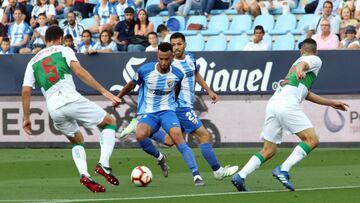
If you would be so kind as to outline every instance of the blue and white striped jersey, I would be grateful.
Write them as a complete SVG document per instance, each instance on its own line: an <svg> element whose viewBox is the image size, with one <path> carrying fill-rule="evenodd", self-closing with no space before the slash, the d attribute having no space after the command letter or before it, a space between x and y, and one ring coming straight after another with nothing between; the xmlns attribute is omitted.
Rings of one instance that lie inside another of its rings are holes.
<svg viewBox="0 0 360 203"><path fill-rule="evenodd" d="M81 42L78 46L78 53L83 53L87 50L91 50L89 49L95 50L95 43L92 39L90 42L90 45L88 46L85 45L84 42Z"/></svg>
<svg viewBox="0 0 360 203"><path fill-rule="evenodd" d="M195 57L190 53L186 53L185 58L186 59L180 60L174 59L172 66L176 67L182 71L184 75L184 79L182 81L181 87L177 102L179 108L180 107L188 107L193 108L193 106L195 98L195 75L198 71L198 70Z"/></svg>
<svg viewBox="0 0 360 203"><path fill-rule="evenodd" d="M82 33L85 29L85 27L81 24L77 22L76 23L74 27L73 29L69 24L65 26L63 30L64 30L64 36L68 34L72 35L73 39L74 39L74 43L77 44L81 42L82 34Z"/></svg>
<svg viewBox="0 0 360 203"><path fill-rule="evenodd" d="M20 24L16 24L16 22L9 26L8 29L8 35L11 41L11 46L15 46L15 44L16 44L23 41L25 36L30 34L30 28L28 24L26 22L22 21Z"/></svg>
<svg viewBox="0 0 360 203"><path fill-rule="evenodd" d="M104 25L108 23L109 23L111 14L112 15L116 15L116 12L114 7L108 2L105 8L103 8L101 7L101 3L99 3L95 6L94 11L94 17L95 15L99 16L100 20L100 25Z"/></svg>
<svg viewBox="0 0 360 203"><path fill-rule="evenodd" d="M131 0L127 0L123 3L125 4L118 3L115 5L115 9L117 14L119 18L119 22L125 20L125 15L124 10L128 7L132 7L134 10L135 12L137 9L137 7L135 3Z"/></svg>
<svg viewBox="0 0 360 203"><path fill-rule="evenodd" d="M98 41L93 47L93 49L98 50L102 50L111 49L113 53L117 52L117 46L115 42L113 41L112 41L108 44L107 45L103 45Z"/></svg>
<svg viewBox="0 0 360 203"><path fill-rule="evenodd" d="M48 29L48 26L44 26L42 27L38 27L34 30L38 32L39 32L41 36L44 36L45 37L46 30ZM33 43L34 44L40 44L45 45L45 43L41 38L40 36L38 37L36 37Z"/></svg>
<svg viewBox="0 0 360 203"><path fill-rule="evenodd" d="M180 85L184 75L180 70L172 66L171 65L170 70L167 74L162 74L156 69L157 63L153 62L154 63L147 63L140 67L137 71L133 79L136 84L140 86L139 90L137 114L140 115L147 113L153 113L165 110L171 110L175 111L176 107L175 96L174 89L176 85Z"/></svg>

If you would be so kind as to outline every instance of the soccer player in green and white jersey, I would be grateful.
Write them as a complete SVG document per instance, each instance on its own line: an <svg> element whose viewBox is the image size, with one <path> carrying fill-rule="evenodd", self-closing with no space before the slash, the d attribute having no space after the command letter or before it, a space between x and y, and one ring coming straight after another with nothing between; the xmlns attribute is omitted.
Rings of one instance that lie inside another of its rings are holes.
<svg viewBox="0 0 360 203"><path fill-rule="evenodd" d="M63 42L63 30L57 26L52 26L46 31L45 38L47 48L43 49L31 59L27 66L24 78L22 93L23 111L23 128L27 134L31 134L30 109L31 91L35 83L40 87L46 100L48 110L50 115L54 122L56 128L62 132L69 140L73 145L72 152L72 156L81 178L80 182L93 192L105 192L105 188L93 180L88 173L85 150L83 145L84 141L83 137L79 129L78 122L83 123L85 127L92 128L98 127L102 129L100 143L101 149L101 153L99 162L95 168L95 172L105 177L107 181L113 185L120 184L116 177L112 175L109 160L115 144L115 136L116 122L112 117L96 104L90 101L77 92L72 77L71 72L73 72L85 83L96 90L113 103L120 103L120 99L112 94L103 87L81 66L72 49L67 47L62 46Z"/></svg>
<svg viewBox="0 0 360 203"><path fill-rule="evenodd" d="M320 142L310 121L303 111L300 103L305 99L317 104L329 106L341 110L346 111L349 106L345 103L324 98L309 91L315 80L318 74L322 64L321 60L317 55L316 42L312 39L305 39L301 45L301 57L295 61L285 79L268 102L266 109L265 122L261 136L264 141L263 149L259 152L255 153L241 170L233 176L232 181L233 185L240 191L248 191L245 182L246 177L262 165L266 161L270 159L276 153L277 145L281 143L282 137L282 131L284 130L297 135L302 141L293 151L287 159L283 162L281 166L276 167L272 172L273 176L283 184L289 190L294 191L295 189L289 180L289 170L297 163L307 156Z"/></svg>

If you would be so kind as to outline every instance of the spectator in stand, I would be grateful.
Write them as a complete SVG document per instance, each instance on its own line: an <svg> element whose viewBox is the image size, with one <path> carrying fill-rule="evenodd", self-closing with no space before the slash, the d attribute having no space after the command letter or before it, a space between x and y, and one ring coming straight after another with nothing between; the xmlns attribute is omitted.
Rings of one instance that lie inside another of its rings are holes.
<svg viewBox="0 0 360 203"><path fill-rule="evenodd" d="M134 26L135 28L134 14L135 12L133 8L129 7L125 9L125 20L121 21L116 25L114 33L113 40L117 45L118 51L127 51L128 49L129 40L134 36Z"/></svg>
<svg viewBox="0 0 360 203"><path fill-rule="evenodd" d="M171 34L169 30L166 26L167 25L161 24L157 27L157 33L159 34L160 38L160 43L166 42L170 43L170 40Z"/></svg>
<svg viewBox="0 0 360 203"><path fill-rule="evenodd" d="M18 0L17 7L21 9L24 15L25 19L24 19L26 23L30 24L32 9L33 11L33 5L29 4L28 5L28 0Z"/></svg>
<svg viewBox="0 0 360 203"><path fill-rule="evenodd" d="M112 40L112 32L107 30L103 30L100 34L100 36L99 41L95 44L94 49L95 49L97 53L112 53L117 52L117 46L115 42L113 41Z"/></svg>
<svg viewBox="0 0 360 203"><path fill-rule="evenodd" d="M270 45L263 41L263 37L265 33L264 30L264 28L260 25L256 25L254 29L254 35L252 41L253 42L248 42L244 48L244 51L262 51L271 50L271 49Z"/></svg>
<svg viewBox="0 0 360 203"><path fill-rule="evenodd" d="M341 39L344 39L345 37L345 31L346 27L350 26L354 26L355 27L358 23L358 21L357 20L353 18L352 13L349 7L345 7L341 9L340 14L341 19L340 28L340 35Z"/></svg>
<svg viewBox="0 0 360 203"><path fill-rule="evenodd" d="M154 32L150 32L148 35L148 40L150 44L145 50L145 52L157 52L158 50L158 37L156 33Z"/></svg>
<svg viewBox="0 0 360 203"><path fill-rule="evenodd" d="M74 11L80 12L83 19L85 18L89 18L89 13L92 13L93 12L93 8L92 5L88 4L88 0L74 0Z"/></svg>
<svg viewBox="0 0 360 203"><path fill-rule="evenodd" d="M290 12L290 8L294 8L296 5L296 4L295 0L264 0L266 1L261 1L258 3L260 7L261 13L261 14L266 15L270 14L269 13L269 10L272 10L282 8L282 14L289 14Z"/></svg>
<svg viewBox="0 0 360 203"><path fill-rule="evenodd" d="M10 39L11 43L11 45L10 52L15 53L22 53L27 50L29 39L30 29L29 25L22 19L23 15L22 11L18 8L16 8L14 12L14 18L15 20L13 24L11 24L8 28L8 35Z"/></svg>
<svg viewBox="0 0 360 203"><path fill-rule="evenodd" d="M31 44L31 52L36 54L37 53L42 49L46 47L45 42L45 33L48 27L46 24L47 24L47 19L45 14L43 13L38 15L37 22L39 25L40 26L36 28L33 33L31 40L32 46ZM30 53L30 50L28 50L29 51Z"/></svg>
<svg viewBox="0 0 360 203"><path fill-rule="evenodd" d="M95 26L90 30L95 33L100 32L102 32L104 30L113 30L113 27L116 23L117 17L115 9L108 1L109 0L102 0L95 6L94 11Z"/></svg>
<svg viewBox="0 0 360 203"><path fill-rule="evenodd" d="M307 33L307 38L311 38L312 35L321 31L320 26L323 20L327 20L330 21L331 27L331 32L338 35L339 34L340 24L340 18L337 16L332 16L331 14L333 6L332 2L330 1L325 1L323 5L323 14L315 17L313 23L311 24L309 29Z"/></svg>
<svg viewBox="0 0 360 203"><path fill-rule="evenodd" d="M318 5L319 1L320 0L311 0L307 2L304 8L305 12L306 13L313 14L315 11Z"/></svg>
<svg viewBox="0 0 360 203"><path fill-rule="evenodd" d="M358 39L356 37L356 31L355 27L350 25L351 26L347 26L345 32L345 37L341 42L339 48L350 49L358 49L360 48L360 44Z"/></svg>
<svg viewBox="0 0 360 203"><path fill-rule="evenodd" d="M74 41L72 35L68 34L64 36L64 46L71 48L75 53L78 52L78 51L74 43Z"/></svg>
<svg viewBox="0 0 360 203"><path fill-rule="evenodd" d="M92 33L88 30L84 30L82 34L82 41L79 45L78 48L78 53L91 54L95 53L94 47L95 43L92 39Z"/></svg>
<svg viewBox="0 0 360 203"><path fill-rule="evenodd" d="M154 31L154 25L151 21L150 23L147 12L143 9L141 9L138 11L138 15L134 30L135 34L136 35L145 36L149 35L147 34Z"/></svg>
<svg viewBox="0 0 360 203"><path fill-rule="evenodd" d="M246 14L248 12L253 16L255 17L259 15L260 15L260 7L257 2L256 0L240 0L234 7L238 14Z"/></svg>
<svg viewBox="0 0 360 203"><path fill-rule="evenodd" d="M65 18L70 11L73 11L73 1L71 0L50 0L50 4L53 4L55 8L57 14L56 18L58 19L62 19Z"/></svg>
<svg viewBox="0 0 360 203"><path fill-rule="evenodd" d="M358 20L360 23L360 0L356 0L355 7L355 16L354 16L356 20Z"/></svg>
<svg viewBox="0 0 360 203"><path fill-rule="evenodd" d="M7 37L6 28L1 22L0 25L0 44L5 36L6 37Z"/></svg>
<svg viewBox="0 0 360 203"><path fill-rule="evenodd" d="M115 8L119 21L121 21L125 20L125 16L124 11L127 7L132 7L134 10L135 12L137 9L137 7L135 3L131 0L118 0L118 2L115 7Z"/></svg>
<svg viewBox="0 0 360 203"><path fill-rule="evenodd" d="M201 0L202 10L201 8L201 13L206 16L208 16L209 15L211 10L216 9L228 9L230 6L230 1L228 0Z"/></svg>
<svg viewBox="0 0 360 203"><path fill-rule="evenodd" d="M16 0L9 0L7 6L5 7L1 22L2 24L6 26L14 22L14 11L16 7Z"/></svg>
<svg viewBox="0 0 360 203"><path fill-rule="evenodd" d="M67 23L68 23L64 28L64 35L70 34L73 38L75 43L78 44L81 42L81 38L82 34L85 29L85 27L77 21L75 13L73 11L69 11L67 15Z"/></svg>
<svg viewBox="0 0 360 203"><path fill-rule="evenodd" d="M337 15L337 11L340 6L340 4L342 0L319 0L319 2L314 13L316 15L321 15L323 13L324 5L325 2L328 1L332 2L332 8L331 15L335 16Z"/></svg>
<svg viewBox="0 0 360 203"><path fill-rule="evenodd" d="M54 5L51 4L50 5L48 0L37 0L36 3L37 1L36 7L35 5L33 9L31 15L32 16L30 22L31 27L34 28L38 25L36 25L36 20L39 14L44 12L47 17L47 21L49 22L55 18L56 13Z"/></svg>
<svg viewBox="0 0 360 203"><path fill-rule="evenodd" d="M201 5L201 0L185 0L185 4L183 4L179 7L178 11L179 10L180 15L184 16L184 17L188 15L190 11L190 10L194 10L201 11L202 6Z"/></svg>
<svg viewBox="0 0 360 203"><path fill-rule="evenodd" d="M155 16L161 12L161 11L168 10L169 14L169 16L175 16L178 9L180 5L184 3L184 0L160 0L160 3L158 4L153 4L148 6L147 9L148 14L150 17Z"/></svg>
<svg viewBox="0 0 360 203"><path fill-rule="evenodd" d="M317 45L317 49L320 50L328 50L337 49L339 46L339 39L337 35L331 32L331 25L329 20L325 19L323 20L322 20L320 24L321 28L321 33L318 33L311 37L316 41Z"/></svg>
<svg viewBox="0 0 360 203"><path fill-rule="evenodd" d="M4 37L0 44L1 44L0 55L14 54L10 51L10 39L8 37Z"/></svg>

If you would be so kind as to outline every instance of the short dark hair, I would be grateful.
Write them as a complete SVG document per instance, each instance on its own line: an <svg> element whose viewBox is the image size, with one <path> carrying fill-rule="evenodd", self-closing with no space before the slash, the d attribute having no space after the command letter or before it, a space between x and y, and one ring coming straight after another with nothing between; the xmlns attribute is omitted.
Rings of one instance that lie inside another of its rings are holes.
<svg viewBox="0 0 360 203"><path fill-rule="evenodd" d="M48 42L54 41L62 37L64 33L62 29L58 26L57 25L53 25L51 26L46 30L45 37L45 41Z"/></svg>
<svg viewBox="0 0 360 203"><path fill-rule="evenodd" d="M325 1L323 4L323 8L325 5L326 4L330 4L333 9L333 5L332 1L327 1L329 0Z"/></svg>
<svg viewBox="0 0 360 203"><path fill-rule="evenodd" d="M317 49L317 44L315 40L310 38L308 38L306 39L300 43L300 45L301 49L305 51L306 52L316 53Z"/></svg>
<svg viewBox="0 0 360 203"><path fill-rule="evenodd" d="M72 39L73 41L73 38L71 34L67 34L64 36L64 40L68 39Z"/></svg>
<svg viewBox="0 0 360 203"><path fill-rule="evenodd" d="M43 13L42 13L38 14L37 18L41 17L39 16L44 16L46 19L47 17L44 11Z"/></svg>
<svg viewBox="0 0 360 203"><path fill-rule="evenodd" d="M184 34L183 34L179 32L176 32L171 35L170 40L175 39L181 38L184 42L186 41L185 38Z"/></svg>
<svg viewBox="0 0 360 203"><path fill-rule="evenodd" d="M10 43L10 39L7 37L3 37L2 42L6 42Z"/></svg>
<svg viewBox="0 0 360 203"><path fill-rule="evenodd" d="M77 17L75 12L74 11L70 11L68 12L66 17L70 14L72 13L72 15L73 13L76 20L76 16Z"/></svg>
<svg viewBox="0 0 360 203"><path fill-rule="evenodd" d="M17 7L14 9L14 14L16 10L19 10L23 15L24 13L24 12L21 8Z"/></svg>
<svg viewBox="0 0 360 203"><path fill-rule="evenodd" d="M126 9L125 7L124 13L135 13L134 9L131 7L127 7Z"/></svg>
<svg viewBox="0 0 360 203"><path fill-rule="evenodd" d="M168 28L165 26L167 25L161 24L157 27L157 33L160 33L164 31L168 31Z"/></svg>
<svg viewBox="0 0 360 203"><path fill-rule="evenodd" d="M258 26L255 26L254 30L254 34L256 30L261 30L263 34L264 33L265 33L263 26L260 25L256 25Z"/></svg>
<svg viewBox="0 0 360 203"><path fill-rule="evenodd" d="M90 38L92 38L92 34L90 30L87 29L83 31L82 34L83 36L84 33L88 33L90 36Z"/></svg>
<svg viewBox="0 0 360 203"><path fill-rule="evenodd" d="M150 35L155 35L157 38L158 36L156 32L149 32L147 35L148 38Z"/></svg>
<svg viewBox="0 0 360 203"><path fill-rule="evenodd" d="M158 50L162 52L166 52L171 51L172 53L172 46L171 44L167 42L162 42L164 43L160 43L158 47Z"/></svg>

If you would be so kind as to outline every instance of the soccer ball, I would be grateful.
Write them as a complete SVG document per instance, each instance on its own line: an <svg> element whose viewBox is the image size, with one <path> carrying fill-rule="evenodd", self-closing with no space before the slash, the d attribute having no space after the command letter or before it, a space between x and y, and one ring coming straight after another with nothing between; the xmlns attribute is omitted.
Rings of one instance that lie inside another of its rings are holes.
<svg viewBox="0 0 360 203"><path fill-rule="evenodd" d="M144 166L138 166L134 168L131 174L131 182L135 184L137 186L143 187L148 185L152 180L152 173L148 167Z"/></svg>

